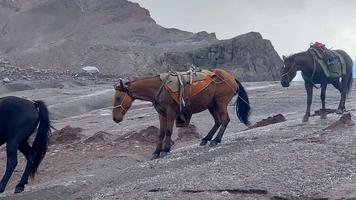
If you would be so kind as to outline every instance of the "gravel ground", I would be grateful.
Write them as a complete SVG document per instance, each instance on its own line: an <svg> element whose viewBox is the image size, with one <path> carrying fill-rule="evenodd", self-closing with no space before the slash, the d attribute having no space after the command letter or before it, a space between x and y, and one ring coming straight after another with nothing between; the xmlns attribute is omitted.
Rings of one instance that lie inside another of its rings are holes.
<svg viewBox="0 0 356 200"><path fill-rule="evenodd" d="M137 101L121 124L114 124L111 119L110 105L113 92L112 86L108 84L90 86L35 89L5 94L44 99L50 108L55 128L60 129L67 125L82 128L82 139L78 141L69 141L64 144L51 145L48 153L40 168L38 178L30 183L22 194L12 195L13 188L22 172L23 162L22 158L6 192L0 195L0 199L28 200L33 199L176 199L309 199L322 198L339 199L356 198L356 125L328 127L339 119L341 115L329 114L326 120L322 120L317 116L313 117L306 123L301 122L305 110L306 96L303 84L299 82L293 83L289 89L282 88L278 82L264 82L262 83L245 83L253 110L250 121L255 122L280 113L286 117L288 121L263 127L247 130L245 126L238 122L233 105L229 106L229 110L231 121L221 144L213 148L199 146L199 141L175 145L172 152L166 158L150 161L149 158L154 148L154 144L129 143L114 140L120 136L152 126L158 126L158 117L149 103ZM200 134L205 135L212 126L212 118L208 112L203 112L193 116L192 123L197 127ZM337 108L340 94L333 88L329 87L327 93L327 108ZM104 131L112 136L100 143L84 143L85 139L100 131ZM356 99L352 94L346 105L352 115L356 115ZM319 91L314 91L313 111L320 108ZM5 162L0 161L0 175L4 172ZM4 151L0 152L0 160L5 160ZM352 93L356 91L355 86Z"/></svg>

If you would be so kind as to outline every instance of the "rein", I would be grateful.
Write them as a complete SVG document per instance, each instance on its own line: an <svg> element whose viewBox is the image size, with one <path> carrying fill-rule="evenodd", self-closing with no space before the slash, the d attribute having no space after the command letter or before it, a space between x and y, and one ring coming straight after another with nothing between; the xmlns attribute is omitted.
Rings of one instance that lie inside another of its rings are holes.
<svg viewBox="0 0 356 200"><path fill-rule="evenodd" d="M319 87L317 87L313 81L313 78L315 74L316 70L316 62L314 57L313 59L313 72L310 78L308 77L304 74L304 77L312 84L314 88L319 89L321 88Z"/></svg>
<svg viewBox="0 0 356 200"><path fill-rule="evenodd" d="M287 72L281 75L281 78L285 76L289 77L288 78L288 80L292 81L290 79L289 72L292 70L290 69L294 69L297 65L295 62L295 60L294 60L292 65L288 70Z"/></svg>

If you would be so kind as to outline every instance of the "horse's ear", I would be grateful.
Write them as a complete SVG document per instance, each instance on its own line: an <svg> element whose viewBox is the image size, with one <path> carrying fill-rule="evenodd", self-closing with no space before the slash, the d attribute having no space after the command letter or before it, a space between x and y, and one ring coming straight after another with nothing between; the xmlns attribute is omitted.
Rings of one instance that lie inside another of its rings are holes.
<svg viewBox="0 0 356 200"><path fill-rule="evenodd" d="M287 57L283 55L282 57L284 62L287 58Z"/></svg>
<svg viewBox="0 0 356 200"><path fill-rule="evenodd" d="M120 83L120 86L123 87L124 87L124 84L122 80L123 79L119 79Z"/></svg>
<svg viewBox="0 0 356 200"><path fill-rule="evenodd" d="M114 84L113 86L115 90L118 90L120 87L120 85L118 84Z"/></svg>

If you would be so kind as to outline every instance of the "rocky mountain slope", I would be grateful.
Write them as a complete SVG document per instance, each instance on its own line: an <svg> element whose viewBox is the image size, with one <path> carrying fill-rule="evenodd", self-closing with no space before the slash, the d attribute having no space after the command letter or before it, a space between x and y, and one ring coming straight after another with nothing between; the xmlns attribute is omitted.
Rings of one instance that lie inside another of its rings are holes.
<svg viewBox="0 0 356 200"><path fill-rule="evenodd" d="M249 72L244 78L248 80L256 74L264 74L268 71L269 75L259 79L275 80L277 75L273 71L280 67L281 63L277 54L269 41L263 40L261 36L255 33L242 36L226 41L217 40L215 34L206 32L192 33L175 29L164 28L157 24L151 17L149 11L134 3L124 0L0 0L0 58L9 60L14 66L47 68L59 70L78 70L82 67L88 65L98 66L104 73L111 73L133 75L143 75L154 74L166 70L167 66L161 63L165 62L177 66L183 64L183 59L176 63L168 57L173 54L163 54L168 52L196 52L199 58L193 58L190 53L189 60L198 65L217 66L228 67L237 73L242 72ZM202 57L209 57L209 59L199 59Z"/></svg>
<svg viewBox="0 0 356 200"><path fill-rule="evenodd" d="M262 38L261 34L252 32L238 36L232 39L218 42L209 46L193 50L182 52L172 52L166 53L156 62L161 66L163 66L169 69L180 70L185 63L191 63L197 66L212 68L223 66L225 68L233 72L241 80L257 81L270 80L278 80L279 76L279 69L283 64L277 53L274 49L270 41Z"/></svg>

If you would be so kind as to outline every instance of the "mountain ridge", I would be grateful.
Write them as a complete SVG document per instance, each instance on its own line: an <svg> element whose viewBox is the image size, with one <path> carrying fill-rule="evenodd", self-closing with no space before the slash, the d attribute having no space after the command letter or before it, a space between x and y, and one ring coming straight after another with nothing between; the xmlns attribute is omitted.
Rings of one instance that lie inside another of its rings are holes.
<svg viewBox="0 0 356 200"><path fill-rule="evenodd" d="M157 24L147 9L143 8L137 3L133 3L126 0L106 0L100 1L92 0L0 0L0 58L9 60L13 65L25 68L32 67L56 69L60 71L67 70L77 71L86 65L97 66L102 72L126 75L136 75L143 76L168 70L167 66L159 65L158 61L168 52L186 52L208 47L220 43L224 44L225 40L219 41L214 33L208 33L204 31L193 33L173 28L165 28ZM278 54L274 53L272 60L277 61ZM281 65L279 61L272 64L277 68ZM269 76L268 80L276 80L275 76ZM261 64L262 72L267 66ZM183 65L178 69L183 70ZM272 45L271 50L275 52Z"/></svg>

